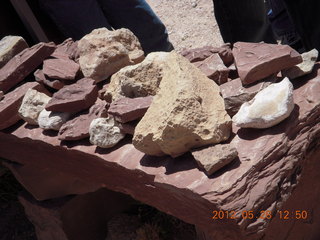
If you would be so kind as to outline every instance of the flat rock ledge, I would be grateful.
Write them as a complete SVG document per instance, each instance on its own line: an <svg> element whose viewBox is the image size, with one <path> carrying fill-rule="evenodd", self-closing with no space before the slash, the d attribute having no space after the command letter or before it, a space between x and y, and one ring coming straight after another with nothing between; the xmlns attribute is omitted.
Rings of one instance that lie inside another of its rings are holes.
<svg viewBox="0 0 320 240"><path fill-rule="evenodd" d="M186 154L174 160L167 156L158 158L147 156L135 149L132 144L122 140L122 144L112 149L100 149L85 142L63 146L57 136L45 134L38 128L30 128L25 125L17 125L0 133L0 157L22 164L12 170L25 187L39 200L49 199L55 196L67 195L73 192L80 194L94 191L102 187L128 194L138 200L155 207L162 211L175 216L202 229L211 238L217 240L233 239L250 240L317 239L320 233L319 226L320 209L317 200L320 196L319 190L314 184L320 181L319 171L320 165L320 150L310 157L306 157L317 148L320 136L320 79L319 72L315 71L307 78L300 79L294 91L295 107L289 118L276 126L265 130L233 129L235 136L231 142L238 152L239 159L227 166L224 170L209 177L197 167L190 154ZM305 220L292 219L285 221L276 213L280 210L293 212L299 210L307 211L309 217ZM234 211L236 219L213 219L215 211ZM261 211L271 211L273 216L271 220L259 218ZM246 211L252 211L256 217L249 219L244 219L240 216ZM29 175L32 171L38 173ZM60 174L54 175L47 172ZM15 150L19 145L19 151Z"/></svg>

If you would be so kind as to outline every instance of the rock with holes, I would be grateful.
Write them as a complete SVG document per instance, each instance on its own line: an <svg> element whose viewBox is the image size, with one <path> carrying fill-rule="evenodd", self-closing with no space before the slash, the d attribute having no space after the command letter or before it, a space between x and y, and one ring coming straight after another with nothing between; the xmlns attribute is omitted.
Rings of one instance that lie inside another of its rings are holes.
<svg viewBox="0 0 320 240"><path fill-rule="evenodd" d="M38 119L38 123L40 127L41 128L47 130L54 130L59 131L59 130L64 123L70 118L70 114L69 113L55 112L48 111L45 109L43 109L40 113Z"/></svg>
<svg viewBox="0 0 320 240"><path fill-rule="evenodd" d="M247 128L268 128L276 125L288 117L291 113L294 107L293 96L293 84L286 78L280 82L272 84L258 93L252 100L243 104L240 108L239 112L234 116L232 120L238 127Z"/></svg>
<svg viewBox="0 0 320 240"><path fill-rule="evenodd" d="M90 140L91 143L102 148L110 148L114 146L121 140L126 136L122 133L120 129L118 124L113 117L109 115L107 118L97 118L92 121L89 128Z"/></svg>
<svg viewBox="0 0 320 240"><path fill-rule="evenodd" d="M88 34L81 39L78 44L79 52L80 56L79 61L82 71L85 77L89 77L94 79L98 82L104 80L127 65L132 65L141 62L144 58L144 53L136 36L128 29L120 29L113 31L111 31L105 28L94 29L90 34Z"/></svg>
<svg viewBox="0 0 320 240"><path fill-rule="evenodd" d="M22 37L18 36L7 36L3 38L2 38L0 42L0 68L4 66L8 61L23 50L27 48L28 48L28 44L26 42Z"/></svg>
<svg viewBox="0 0 320 240"><path fill-rule="evenodd" d="M29 89L26 93L22 101L22 103L18 111L21 118L31 125L38 125L38 118L40 113L45 107L51 98L47 95L38 91L33 89Z"/></svg>
<svg viewBox="0 0 320 240"><path fill-rule="evenodd" d="M162 78L158 92L154 98L150 107L135 129L133 140L134 146L139 150L149 155L161 156L167 154L176 157L188 151L192 148L221 142L229 139L231 128L231 120L225 109L223 99L220 95L220 90L217 84L208 78L196 67L185 58L174 52L170 52L165 57L165 64L167 64L162 71Z"/></svg>

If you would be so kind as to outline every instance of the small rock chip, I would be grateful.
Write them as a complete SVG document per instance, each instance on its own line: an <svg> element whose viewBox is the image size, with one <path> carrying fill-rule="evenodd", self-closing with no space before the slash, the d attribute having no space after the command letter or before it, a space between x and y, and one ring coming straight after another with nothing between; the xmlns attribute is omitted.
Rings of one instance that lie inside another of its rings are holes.
<svg viewBox="0 0 320 240"><path fill-rule="evenodd" d="M3 38L2 38L0 42L0 68L1 68L12 58L23 50L27 48L28 48L28 44L26 42L22 37L18 36L7 36Z"/></svg>
<svg viewBox="0 0 320 240"><path fill-rule="evenodd" d="M138 121L134 121L132 122L124 123L119 125L119 127L122 133L125 134L134 135L135 128L138 123Z"/></svg>
<svg viewBox="0 0 320 240"><path fill-rule="evenodd" d="M0 92L0 101L3 99L4 95L4 94L1 90Z"/></svg>
<svg viewBox="0 0 320 240"><path fill-rule="evenodd" d="M94 80L89 78L84 78L79 80L75 83L71 85L67 85L55 93L53 94L52 98L46 106L46 110L50 111L59 112L65 112L76 113L83 110L87 109L94 104L96 100L98 95L98 91Z"/></svg>
<svg viewBox="0 0 320 240"><path fill-rule="evenodd" d="M115 120L112 116L108 116L107 118L99 118L95 119L91 122L89 130L90 138L90 142L94 145L98 146L102 148L110 148L114 146L121 140L126 136L122 133L118 125Z"/></svg>
<svg viewBox="0 0 320 240"><path fill-rule="evenodd" d="M19 83L23 80L42 63L45 58L49 57L52 52L54 51L55 47L54 43L40 43L30 48L25 49L17 55L10 60L7 64L0 69L0 90L6 93L10 89Z"/></svg>
<svg viewBox="0 0 320 240"><path fill-rule="evenodd" d="M253 85L249 85L245 87L243 86L241 81L240 78L238 78L228 82L221 85L220 86L221 93L224 100L226 110L231 117L235 115L239 110L242 104L249 101L259 92L277 80L276 76L270 78L266 79L257 83Z"/></svg>
<svg viewBox="0 0 320 240"><path fill-rule="evenodd" d="M123 123L129 122L138 119L142 118L149 107L151 105L153 97L151 96L147 96L149 97L131 98L122 98L111 103L111 104L108 110L108 113L114 116L117 121Z"/></svg>
<svg viewBox="0 0 320 240"><path fill-rule="evenodd" d="M59 90L65 85L64 82L63 82L59 80L52 80L46 77L43 72L43 71L39 69L34 72L34 76L36 81L57 90Z"/></svg>
<svg viewBox="0 0 320 240"><path fill-rule="evenodd" d="M75 42L70 38L69 38L65 40L65 41L58 45L57 46L56 50L51 54L51 58L52 57L60 59L68 59L77 60L78 57L79 59L79 54L78 49L77 42Z"/></svg>
<svg viewBox="0 0 320 240"><path fill-rule="evenodd" d="M212 55L201 62L196 62L195 65L209 78L213 80L219 85L223 84L223 83L227 82L229 73L229 69L225 66L223 62L219 56L219 54L212 54Z"/></svg>
<svg viewBox="0 0 320 240"><path fill-rule="evenodd" d="M233 161L238 155L237 149L233 147L229 144L218 144L213 146L201 149L195 149L191 151L191 152L199 167L205 171L207 175L211 175L220 169Z"/></svg>
<svg viewBox="0 0 320 240"><path fill-rule="evenodd" d="M72 60L68 59L48 59L44 61L43 66L43 73L50 78L62 80L69 80L74 81L78 72L79 72L80 66Z"/></svg>
<svg viewBox="0 0 320 240"><path fill-rule="evenodd" d="M315 49L312 50L301 54L303 61L303 62L293 67L288 69L282 70L282 75L289 78L290 79L294 79L302 76L312 72L313 68L318 57L318 51Z"/></svg>
<svg viewBox="0 0 320 240"><path fill-rule="evenodd" d="M37 91L38 90L29 89L26 93L22 101L22 103L18 111L21 118L27 122L28 123L34 125L38 125L38 119L40 112L44 109L46 104L48 103L51 98L45 94Z"/></svg>
<svg viewBox="0 0 320 240"><path fill-rule="evenodd" d="M255 82L278 72L284 69L292 67L302 62L302 58L300 54L289 46L287 45L282 45L262 43L254 43L238 42L234 44L233 53L235 60L236 65L240 79L242 80L243 84L249 84Z"/></svg>
<svg viewBox="0 0 320 240"><path fill-rule="evenodd" d="M59 140L65 140L69 141L80 140L89 137L89 127L91 123L94 119L107 116L107 112L106 105L107 103L99 99L98 99L96 103L87 111L83 113L79 114L72 119L63 124L59 131L59 137L58 135Z"/></svg>
<svg viewBox="0 0 320 240"><path fill-rule="evenodd" d="M279 123L288 117L291 113L294 107L293 94L293 84L286 78L279 83L272 84L258 93L250 102L247 102L242 105L238 113L232 119L236 125L236 126L244 128L266 128L271 127Z"/></svg>
<svg viewBox="0 0 320 240"><path fill-rule="evenodd" d="M59 131L59 130L64 123L69 119L70 115L69 113L53 112L43 109L40 113L38 119L38 123L40 127L41 128L47 130L54 130Z"/></svg>
<svg viewBox="0 0 320 240"><path fill-rule="evenodd" d="M98 82L104 80L124 67L128 65L132 65L141 62L144 58L144 53L136 36L128 29L120 29L113 31L109 31L106 27L93 30L90 34L88 34L81 39L78 44L79 52L80 56L79 61L82 71L85 77L89 77L94 79Z"/></svg>

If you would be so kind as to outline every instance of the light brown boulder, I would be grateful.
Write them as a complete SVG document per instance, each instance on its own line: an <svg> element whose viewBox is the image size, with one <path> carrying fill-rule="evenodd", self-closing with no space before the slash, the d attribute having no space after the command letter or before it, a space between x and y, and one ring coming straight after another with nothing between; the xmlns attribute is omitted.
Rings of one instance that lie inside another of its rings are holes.
<svg viewBox="0 0 320 240"><path fill-rule="evenodd" d="M90 34L88 34L81 39L78 44L79 52L80 56L79 61L81 69L85 77L93 78L98 82L104 80L125 66L135 64L141 62L144 58L144 53L136 36L128 29L119 29L114 31L110 31L105 28L94 29Z"/></svg>
<svg viewBox="0 0 320 240"><path fill-rule="evenodd" d="M45 107L51 98L45 94L38 91L30 88L26 93L22 101L22 103L18 111L21 118L27 122L28 123L34 125L38 125L38 118L40 113Z"/></svg>
<svg viewBox="0 0 320 240"><path fill-rule="evenodd" d="M216 83L209 79L197 68L185 58L175 52L167 53L164 61L166 65L162 73L163 76L159 88L159 90L147 112L136 127L133 139L134 146L139 150L149 155L160 156L166 154L176 157L188 151L192 148L199 147L210 144L218 143L228 139L231 131L231 120L226 111L225 112L224 102L220 94L220 90Z"/></svg>
<svg viewBox="0 0 320 240"><path fill-rule="evenodd" d="M28 44L26 42L22 37L18 36L7 36L3 38L2 38L0 42L0 68L4 66L6 63L16 55L26 48L28 48Z"/></svg>

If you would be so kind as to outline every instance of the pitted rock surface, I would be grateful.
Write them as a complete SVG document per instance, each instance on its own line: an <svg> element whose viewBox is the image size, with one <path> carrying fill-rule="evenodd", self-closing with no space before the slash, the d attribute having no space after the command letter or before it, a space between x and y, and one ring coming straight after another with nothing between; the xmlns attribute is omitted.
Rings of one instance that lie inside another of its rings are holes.
<svg viewBox="0 0 320 240"><path fill-rule="evenodd" d="M144 53L136 36L128 29L121 29L110 31L106 28L100 28L94 30L82 38L78 43L79 52L80 56L79 61L82 71L85 77L89 77L94 79L98 82L106 79L122 68L128 65L132 65L141 62L144 58Z"/></svg>

